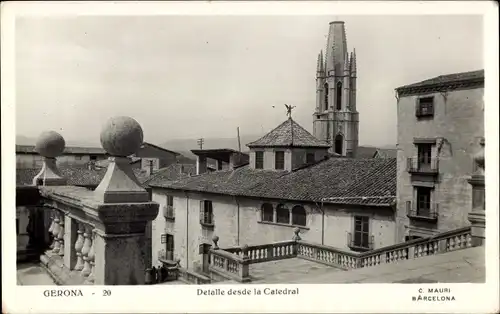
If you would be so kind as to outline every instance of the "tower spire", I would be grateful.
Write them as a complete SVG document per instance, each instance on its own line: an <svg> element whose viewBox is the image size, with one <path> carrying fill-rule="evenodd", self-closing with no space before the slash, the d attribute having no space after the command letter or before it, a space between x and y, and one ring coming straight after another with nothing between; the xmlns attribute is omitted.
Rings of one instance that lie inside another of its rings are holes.
<svg viewBox="0 0 500 314"><path fill-rule="evenodd" d="M317 66L317 70L318 74L324 72L324 68L323 55L323 51L322 49L318 55Z"/></svg>
<svg viewBox="0 0 500 314"><path fill-rule="evenodd" d="M355 76L357 70L356 59L356 51L354 47L352 54L351 52L351 73Z"/></svg>

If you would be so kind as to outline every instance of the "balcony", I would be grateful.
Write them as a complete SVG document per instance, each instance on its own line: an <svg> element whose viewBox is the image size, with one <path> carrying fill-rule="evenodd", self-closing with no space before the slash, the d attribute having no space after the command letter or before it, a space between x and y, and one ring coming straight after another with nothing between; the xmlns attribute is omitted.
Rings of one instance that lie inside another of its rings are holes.
<svg viewBox="0 0 500 314"><path fill-rule="evenodd" d="M210 228L214 228L214 218L213 213L209 212L201 212L200 215L200 224L205 227Z"/></svg>
<svg viewBox="0 0 500 314"><path fill-rule="evenodd" d="M424 159L416 157L411 157L407 159L407 171L411 174L437 176L439 172L439 160L436 158Z"/></svg>
<svg viewBox="0 0 500 314"><path fill-rule="evenodd" d="M437 222L438 214L439 204L428 204L424 207L420 207L415 203L410 202L412 201L407 201L406 204L407 217L411 219L429 222L433 222L433 223Z"/></svg>
<svg viewBox="0 0 500 314"><path fill-rule="evenodd" d="M352 233L349 232L347 236L347 246L353 251L360 252L364 252L368 251L373 250L374 245L374 236L367 236L366 240L362 235L356 235Z"/></svg>
<svg viewBox="0 0 500 314"><path fill-rule="evenodd" d="M175 221L175 212L173 206L167 205L165 206L163 206L163 215L166 220Z"/></svg>

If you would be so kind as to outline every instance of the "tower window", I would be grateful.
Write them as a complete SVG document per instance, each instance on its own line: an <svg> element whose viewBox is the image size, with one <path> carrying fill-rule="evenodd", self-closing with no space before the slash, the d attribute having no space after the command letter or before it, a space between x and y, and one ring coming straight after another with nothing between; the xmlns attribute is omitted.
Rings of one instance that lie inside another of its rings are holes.
<svg viewBox="0 0 500 314"><path fill-rule="evenodd" d="M255 168L258 169L263 169L264 157L264 152L260 151L256 151L255 154Z"/></svg>
<svg viewBox="0 0 500 314"><path fill-rule="evenodd" d="M341 110L342 108L342 83L340 81L337 83L336 90L336 108L337 110Z"/></svg>
<svg viewBox="0 0 500 314"><path fill-rule="evenodd" d="M343 136L340 134L338 134L335 138L335 153L342 155L343 153Z"/></svg>
<svg viewBox="0 0 500 314"><path fill-rule="evenodd" d="M276 151L275 154L275 169L279 170L283 170L284 168L284 151Z"/></svg>
<svg viewBox="0 0 500 314"><path fill-rule="evenodd" d="M329 87L327 83L325 83L324 88L325 92L324 101L324 109L325 111L328 110L328 106L329 92Z"/></svg>

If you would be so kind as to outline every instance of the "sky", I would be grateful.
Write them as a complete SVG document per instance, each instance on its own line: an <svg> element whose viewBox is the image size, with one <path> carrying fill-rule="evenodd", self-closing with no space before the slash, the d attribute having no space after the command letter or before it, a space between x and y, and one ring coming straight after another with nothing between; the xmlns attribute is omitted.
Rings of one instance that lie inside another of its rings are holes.
<svg viewBox="0 0 500 314"><path fill-rule="evenodd" d="M69 17L24 17L16 19L16 134L35 138L44 130L56 130L68 140L98 143L101 126L112 116L131 116L141 124L146 141L159 144L172 139L223 138L235 137L238 126L242 135L264 134L287 118L284 103L294 105L293 118L311 133L316 93L316 64L319 51L325 48L329 22L336 20L345 21L348 50L357 49L357 108L359 112L359 144L378 146L396 144L397 118L395 88L440 75L483 68L483 25L481 16L423 15L419 16L91 16Z"/></svg>

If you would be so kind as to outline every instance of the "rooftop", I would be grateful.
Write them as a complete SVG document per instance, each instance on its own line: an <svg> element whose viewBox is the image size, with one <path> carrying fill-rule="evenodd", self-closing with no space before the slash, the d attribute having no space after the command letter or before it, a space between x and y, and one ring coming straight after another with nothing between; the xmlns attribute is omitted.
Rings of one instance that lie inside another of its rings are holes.
<svg viewBox="0 0 500 314"><path fill-rule="evenodd" d="M257 140L246 145L249 147L314 147L318 148L322 147L327 148L331 146L327 143L319 140L293 120L290 118L285 121L258 140Z"/></svg>
<svg viewBox="0 0 500 314"><path fill-rule="evenodd" d="M63 177L64 177L68 180L67 184L77 186L97 186L102 180L107 170L107 167L97 167L92 169L87 166L78 166L73 165L69 166L62 166L58 167ZM32 185L34 177L40 172L41 168L23 168L19 169L16 169L16 186L27 186ZM138 169L133 169L134 172L139 181L142 182L146 180L147 176L145 172Z"/></svg>
<svg viewBox="0 0 500 314"><path fill-rule="evenodd" d="M63 154L94 155L103 155L107 154L105 150L101 148L95 147L65 147ZM38 154L35 150L35 146L33 145L16 145L16 154Z"/></svg>
<svg viewBox="0 0 500 314"><path fill-rule="evenodd" d="M478 71L473 71L441 75L430 79L396 88L396 91L401 95L407 95L421 92L425 92L435 90L449 90L473 86L484 86L484 70L476 70Z"/></svg>
<svg viewBox="0 0 500 314"><path fill-rule="evenodd" d="M397 158L397 149L377 149L376 151L376 155L380 158ZM374 156L375 158L375 153Z"/></svg>
<svg viewBox="0 0 500 314"><path fill-rule="evenodd" d="M238 196L281 199L304 201L320 202L327 198L332 198L327 202L338 204L352 204L378 206L391 206L395 200L396 192L396 159L369 159L331 158L315 164L307 166L291 172L283 171L256 170L246 166L232 170L226 170L198 175L172 182L161 177L152 178L149 182L149 186L154 187Z"/></svg>
<svg viewBox="0 0 500 314"><path fill-rule="evenodd" d="M188 164L172 164L164 168L159 169L152 175L146 179L143 183L147 184L153 180L158 181L167 182L171 182L179 180L179 179L188 177L196 174L196 165Z"/></svg>
<svg viewBox="0 0 500 314"><path fill-rule="evenodd" d="M280 284L284 283L291 284L318 284L347 283L484 283L486 279L485 274L485 246L479 246L421 258L404 260L394 263L385 264L364 268L354 269L347 271L306 260L297 258L254 264L250 266L250 275L252 279L251 284Z"/></svg>

